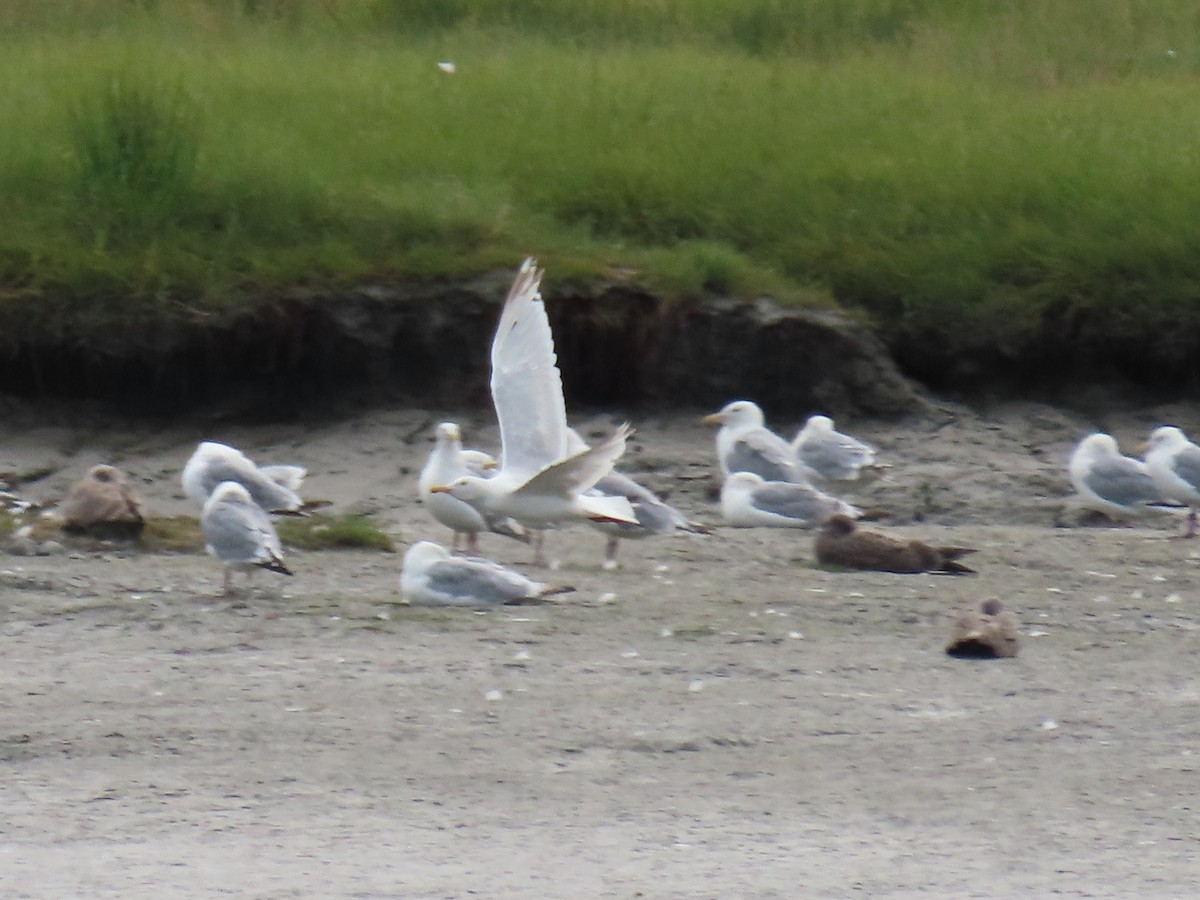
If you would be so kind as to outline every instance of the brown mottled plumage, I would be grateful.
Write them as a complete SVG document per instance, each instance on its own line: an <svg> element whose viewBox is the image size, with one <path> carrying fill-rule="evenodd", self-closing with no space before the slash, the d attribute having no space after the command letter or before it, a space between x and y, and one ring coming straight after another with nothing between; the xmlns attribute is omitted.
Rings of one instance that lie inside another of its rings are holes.
<svg viewBox="0 0 1200 900"><path fill-rule="evenodd" d="M854 520L838 513L824 523L814 542L818 563L837 565L848 568L899 573L939 572L953 574L974 573L972 569L956 561L961 556L974 552L973 548L955 547L932 547L920 541L893 537L880 533L859 528Z"/></svg>
<svg viewBox="0 0 1200 900"><path fill-rule="evenodd" d="M84 534L101 538L137 538L144 527L144 520L139 499L128 484L124 474L110 465L98 465L90 469L87 475L70 489L62 504L63 530L73 534Z"/></svg>
<svg viewBox="0 0 1200 900"><path fill-rule="evenodd" d="M1003 611L1001 603L993 598L984 602L979 613L971 611L960 614L955 620L950 641L945 652L953 657L977 659L1017 657L1019 647L1018 627L1014 618Z"/></svg>

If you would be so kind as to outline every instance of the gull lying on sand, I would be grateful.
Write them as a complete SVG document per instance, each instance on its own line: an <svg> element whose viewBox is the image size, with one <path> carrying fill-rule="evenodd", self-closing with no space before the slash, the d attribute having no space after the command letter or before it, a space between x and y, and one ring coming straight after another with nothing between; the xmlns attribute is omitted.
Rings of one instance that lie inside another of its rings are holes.
<svg viewBox="0 0 1200 900"><path fill-rule="evenodd" d="M862 511L805 483L770 482L751 472L735 472L728 477L722 487L720 499L723 517L728 524L737 527L782 527L815 528L837 513L852 518L860 518Z"/></svg>
<svg viewBox="0 0 1200 900"><path fill-rule="evenodd" d="M1162 496L1146 464L1139 460L1121 454L1116 440L1110 435L1103 433L1093 433L1082 439L1072 454L1068 464L1069 478L1085 507L1118 519L1143 515L1155 509L1155 504L1161 504Z"/></svg>
<svg viewBox="0 0 1200 900"><path fill-rule="evenodd" d="M240 451L230 446L216 442L206 441L200 444L185 466L181 478L186 496L203 506L217 486L225 482L241 483L260 507L269 513L301 513L315 504L305 504L297 492L307 471L298 466L269 466L261 468Z"/></svg>
<svg viewBox="0 0 1200 900"><path fill-rule="evenodd" d="M718 461L723 477L738 472L751 472L770 482L807 482L811 474L805 466L797 461L793 448L787 441L765 427L763 412L754 402L739 399L728 404L719 411L702 418L704 423L721 425L716 440Z"/></svg>
<svg viewBox="0 0 1200 900"><path fill-rule="evenodd" d="M460 478L470 476L485 478L496 472L497 464L491 456L481 451L462 449L460 426L450 422L442 422L435 428L436 443L419 477L419 495L435 519L453 531L451 551L457 550L460 535L466 535L465 548L469 555L479 554L478 536L480 532L490 531L527 542L531 539L521 526L510 518L487 518L475 507L445 492L432 492L434 486L450 484Z"/></svg>
<svg viewBox="0 0 1200 900"><path fill-rule="evenodd" d="M792 443L792 449L798 462L824 481L854 481L865 474L878 475L888 466L876 462L876 449L850 436L835 430L833 420L823 415L814 415L809 418Z"/></svg>
<svg viewBox="0 0 1200 900"><path fill-rule="evenodd" d="M470 606L474 607L538 603L555 594L573 591L573 587L552 587L525 577L519 573L486 559L453 556L444 548L434 542L422 541L409 547L402 564L400 583L402 595L409 604L421 606Z"/></svg>
<svg viewBox="0 0 1200 900"><path fill-rule="evenodd" d="M501 434L501 464L498 474L489 480L470 475L460 477L449 484L431 486L431 493L447 493L476 507L487 518L511 517L526 527L537 530L577 521L638 522L631 506L624 497L594 496L587 494L623 454L632 429L626 424L592 448L572 453L561 382L549 322L539 290L541 272L529 258L520 269L504 305L491 350L491 390ZM535 539L535 564L545 564L540 534Z"/></svg>
<svg viewBox="0 0 1200 900"><path fill-rule="evenodd" d="M1161 426L1151 433L1144 458L1148 472L1163 499L1184 504L1189 508L1187 528L1184 536L1190 538L1197 534L1197 508L1200 504L1200 447L1188 440L1182 430L1173 426Z"/></svg>
<svg viewBox="0 0 1200 900"><path fill-rule="evenodd" d="M124 473L110 465L93 466L84 478L71 487L61 506L62 528L65 532L105 538L136 538L143 530L145 523L140 500L129 485Z"/></svg>
<svg viewBox="0 0 1200 900"><path fill-rule="evenodd" d="M204 504L201 521L207 551L225 564L224 592L227 596L231 590L231 576L234 569L251 573L258 567L287 575L294 574L283 564L281 544L273 524L267 514L252 498L247 488L237 482L229 481L218 485Z"/></svg>
<svg viewBox="0 0 1200 900"><path fill-rule="evenodd" d="M975 571L956 561L959 557L975 552L973 548L948 546L944 547L932 547L918 540L898 538L859 528L854 520L844 515L834 515L825 522L815 541L816 558L820 564L842 566L847 568L909 574L936 572L951 574L969 574Z"/></svg>

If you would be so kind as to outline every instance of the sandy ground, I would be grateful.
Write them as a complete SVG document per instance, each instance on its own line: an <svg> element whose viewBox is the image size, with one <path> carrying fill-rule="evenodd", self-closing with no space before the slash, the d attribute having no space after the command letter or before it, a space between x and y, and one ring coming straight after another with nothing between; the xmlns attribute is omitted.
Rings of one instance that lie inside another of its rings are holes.
<svg viewBox="0 0 1200 900"><path fill-rule="evenodd" d="M1072 443L1097 425L1116 432L1128 449L1159 421L1197 428L1195 408L1133 409L1091 418L1033 404L978 411L946 406L902 423L842 423L881 446L894 472L856 498L893 511L895 532L978 547L976 578L826 572L813 566L809 532L736 530L624 544L622 569L601 571L602 537L583 528L550 536L560 566L545 577L578 588L559 605L497 611L417 610L398 605L398 554L290 553L295 579L264 574L241 600L221 599L219 568L204 555L153 556L121 550L0 559L0 811L0 892L7 897L573 897L1193 897L1200 867L1200 596L1195 587L1200 545L1175 538L1178 521L1167 517L1132 528L1071 528L1063 463ZM251 427L198 422L165 430L42 411L10 411L0 438L0 471L49 465L55 473L25 490L37 499L57 496L94 461L114 462L133 474L155 513L189 512L177 486L178 472L198 438L228 439L263 461L299 462L312 470L305 494L334 500L336 509L374 512L400 540L447 537L412 499L433 423L453 416L477 446L496 440L486 414L399 409L316 423ZM638 437L623 465L698 519L714 522L712 434L695 414L637 417ZM1022 622L1022 654L1015 660L964 662L943 655L950 612L997 595ZM524 562L528 548L490 536L483 549L502 562ZM604 428L617 417L596 414L587 427Z"/></svg>

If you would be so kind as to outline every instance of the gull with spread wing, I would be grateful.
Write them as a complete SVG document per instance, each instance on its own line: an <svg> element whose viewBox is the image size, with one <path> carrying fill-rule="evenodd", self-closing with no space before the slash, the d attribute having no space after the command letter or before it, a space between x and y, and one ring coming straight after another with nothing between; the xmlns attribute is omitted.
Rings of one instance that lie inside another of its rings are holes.
<svg viewBox="0 0 1200 900"><path fill-rule="evenodd" d="M431 493L447 493L476 507L484 516L509 517L536 531L577 521L638 523L636 516L627 498L587 494L623 454L632 429L626 423L593 447L573 451L552 333L539 288L542 273L531 258L522 264L506 299L491 349L491 390L501 435L501 462L499 472L490 480L467 474L447 484L431 486ZM545 564L540 534L535 540L535 564Z"/></svg>

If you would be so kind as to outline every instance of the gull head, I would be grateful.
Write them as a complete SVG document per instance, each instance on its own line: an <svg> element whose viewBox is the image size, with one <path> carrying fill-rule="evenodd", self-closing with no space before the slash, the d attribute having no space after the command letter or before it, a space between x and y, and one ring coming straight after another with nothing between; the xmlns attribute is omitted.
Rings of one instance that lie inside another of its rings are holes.
<svg viewBox="0 0 1200 900"><path fill-rule="evenodd" d="M760 407L752 401L744 400L738 400L730 403L717 412L704 417L701 421L706 424L716 424L730 426L735 428L746 427L762 427L764 420L763 412Z"/></svg>
<svg viewBox="0 0 1200 900"><path fill-rule="evenodd" d="M457 424L450 422L442 422L437 425L435 431L436 438L439 443L448 443L452 442L457 443L461 441L461 431Z"/></svg>
<svg viewBox="0 0 1200 900"><path fill-rule="evenodd" d="M857 526L853 518L845 514L837 513L829 517L822 525L822 531L828 535L840 537L849 535L855 531Z"/></svg>
<svg viewBox="0 0 1200 900"><path fill-rule="evenodd" d="M834 429L834 425L833 421L830 417L823 415L813 415L808 418L806 422L805 428L817 432L831 433Z"/></svg>
<svg viewBox="0 0 1200 900"><path fill-rule="evenodd" d="M1182 430L1174 426L1161 426L1152 431L1145 446L1147 453L1163 448L1174 448L1182 446L1189 442Z"/></svg>
<svg viewBox="0 0 1200 900"><path fill-rule="evenodd" d="M420 541L409 547L405 554L402 565L402 569L412 571L423 571L426 567L439 560L449 558L450 554L442 546L430 541Z"/></svg>
<svg viewBox="0 0 1200 900"><path fill-rule="evenodd" d="M89 478L97 482L123 484L126 480L124 474L114 467L106 464L99 464L91 468L88 473Z"/></svg>
<svg viewBox="0 0 1200 900"><path fill-rule="evenodd" d="M1116 441L1111 435L1104 433L1093 433L1084 438L1079 445L1079 451L1087 455L1091 459L1099 459L1115 457L1121 455Z"/></svg>
<svg viewBox="0 0 1200 900"><path fill-rule="evenodd" d="M471 502L480 500L486 495L488 488L488 483L486 479L479 478L472 476L463 476L446 485L436 485L430 488L430 494L448 494L460 500Z"/></svg>
<svg viewBox="0 0 1200 900"><path fill-rule="evenodd" d="M765 483L763 478L755 473L747 472L733 472L725 479L722 489L722 493L731 492L731 493L751 491Z"/></svg>

